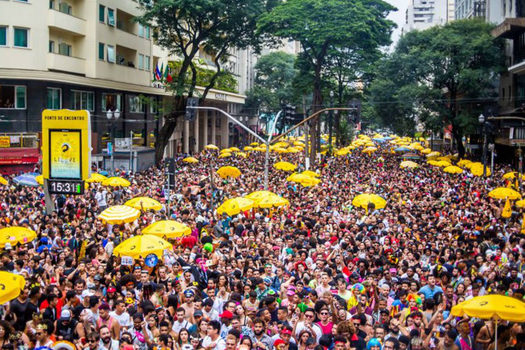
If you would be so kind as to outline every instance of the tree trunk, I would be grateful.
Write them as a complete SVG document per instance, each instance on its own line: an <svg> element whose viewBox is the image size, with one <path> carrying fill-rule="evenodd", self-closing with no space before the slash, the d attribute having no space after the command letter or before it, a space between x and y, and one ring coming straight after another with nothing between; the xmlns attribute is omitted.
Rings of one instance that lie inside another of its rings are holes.
<svg viewBox="0 0 525 350"><path fill-rule="evenodd" d="M465 149L463 144L462 141L462 134L458 129L453 126L453 132L452 132L454 140L456 141L458 152L459 158L463 158L465 153Z"/></svg>
<svg viewBox="0 0 525 350"><path fill-rule="evenodd" d="M320 127L320 116L316 116L312 121L310 129L310 140L311 144L310 153L310 164L313 166L320 141L319 137ZM316 65L313 87L312 113L314 113L321 109L322 102L321 85L321 64Z"/></svg>
<svg viewBox="0 0 525 350"><path fill-rule="evenodd" d="M167 145L171 136L176 128L178 119L184 115L185 105L185 100L184 96L173 96L172 110L167 118L166 118L162 127L160 130L155 143L155 162L158 166L164 157L164 152Z"/></svg>

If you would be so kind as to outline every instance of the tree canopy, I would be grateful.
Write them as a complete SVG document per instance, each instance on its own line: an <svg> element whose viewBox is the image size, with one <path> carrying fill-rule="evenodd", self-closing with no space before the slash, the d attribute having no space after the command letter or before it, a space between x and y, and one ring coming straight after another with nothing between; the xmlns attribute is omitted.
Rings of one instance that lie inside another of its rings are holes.
<svg viewBox="0 0 525 350"><path fill-rule="evenodd" d="M164 123L157 137L156 144L156 162L162 159L165 147L176 126L177 119L182 118L185 108L185 96L191 97L197 94L196 88L198 78L197 61L199 50L211 56L216 72L206 80L207 84L199 98L204 100L210 90L224 71L222 66L226 61L231 50L235 48L242 49L249 46L257 50L264 37L255 34L258 17L271 9L275 0L137 0L144 15L137 18L138 21L153 28L154 38L159 45L181 61L180 65L177 69L177 74L168 87L173 93L172 111L164 116Z"/></svg>
<svg viewBox="0 0 525 350"><path fill-rule="evenodd" d="M247 100L246 104L248 108L259 108L264 112L273 112L281 109L281 103L291 103L294 98L294 90L292 84L298 71L294 68L295 62L295 56L287 53L278 51L261 56L258 60L255 66L255 73L254 86L251 90L247 92Z"/></svg>
<svg viewBox="0 0 525 350"><path fill-rule="evenodd" d="M461 155L465 152L461 140L465 132L472 131L477 125L477 117L484 106L493 102L497 94L497 87L493 85L503 66L502 42L492 37L490 33L492 26L479 19L454 21L444 26L436 26L423 31L414 31L406 33L399 41L394 51L379 64L376 74L368 92L369 115L395 131L403 134L414 130L416 123L422 123L427 130L442 130L444 126L452 125L453 135Z"/></svg>
<svg viewBox="0 0 525 350"><path fill-rule="evenodd" d="M381 0L287 0L281 2L270 12L261 16L258 25L259 34L266 33L279 38L286 38L301 42L302 50L300 57L302 71L311 72L313 78L312 85L313 100L312 105L312 111L320 110L323 102L322 93L322 85L324 77L323 68L327 63L329 53L338 50L348 50L352 52L370 52L390 43L390 35L395 24L385 17L395 8ZM317 122L311 129L313 149L310 156L314 157L318 136L319 126Z"/></svg>

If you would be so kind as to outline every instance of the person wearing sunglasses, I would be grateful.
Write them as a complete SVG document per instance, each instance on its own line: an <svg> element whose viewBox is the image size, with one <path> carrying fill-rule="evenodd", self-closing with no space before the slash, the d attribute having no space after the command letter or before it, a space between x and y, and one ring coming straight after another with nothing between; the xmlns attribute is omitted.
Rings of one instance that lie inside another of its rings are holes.
<svg viewBox="0 0 525 350"><path fill-rule="evenodd" d="M53 341L50 338L51 334L53 334L54 330L54 326L52 321L48 320L44 320L42 323L37 326L35 336L36 334L36 339L35 348L42 347L50 347L53 345Z"/></svg>

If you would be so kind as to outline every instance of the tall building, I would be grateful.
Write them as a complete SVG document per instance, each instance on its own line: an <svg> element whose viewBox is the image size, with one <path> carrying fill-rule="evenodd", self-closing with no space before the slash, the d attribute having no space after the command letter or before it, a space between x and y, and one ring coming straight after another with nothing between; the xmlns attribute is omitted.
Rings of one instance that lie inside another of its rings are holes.
<svg viewBox="0 0 525 350"><path fill-rule="evenodd" d="M423 30L431 27L435 25L443 25L450 21L450 8L454 6L454 0L412 0L406 11L405 25L403 26L402 33L405 33L414 30Z"/></svg>
<svg viewBox="0 0 525 350"><path fill-rule="evenodd" d="M455 20L474 18L486 18L487 12L487 0L455 0Z"/></svg>
<svg viewBox="0 0 525 350"><path fill-rule="evenodd" d="M149 147L154 143L156 133L162 123L158 108L166 103L170 94L152 82L154 68L170 59L165 51L154 45L151 29L134 21L134 17L140 14L135 0L1 0L0 5L0 132L13 136L12 145L23 146L15 142L20 133L24 133L24 140L36 140L31 145L38 145L42 109L88 109L92 114L93 153L98 154L105 150L112 126L116 137L127 137L133 133L133 141L136 146ZM216 143L220 146L228 147L230 130L228 121L215 113L201 112L195 122L187 129L181 122L174 134L169 154L182 151L198 151L208 143ZM239 93L211 90L205 103L230 111L240 110L246 98L241 93L248 88L246 63L250 58L250 53L241 52L232 54L228 68L235 74ZM106 118L120 116L117 120L112 122Z"/></svg>

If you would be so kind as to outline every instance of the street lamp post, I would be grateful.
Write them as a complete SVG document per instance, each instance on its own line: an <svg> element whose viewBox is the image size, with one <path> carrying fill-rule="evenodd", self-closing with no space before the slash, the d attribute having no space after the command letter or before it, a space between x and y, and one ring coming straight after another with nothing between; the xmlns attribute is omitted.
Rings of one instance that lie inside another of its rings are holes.
<svg viewBox="0 0 525 350"><path fill-rule="evenodd" d="M119 112L118 108L113 111L109 109L106 111L106 115L107 119L111 122L111 141L112 145L111 160L112 168L111 170L114 175L115 167L114 159L115 147L115 121L119 119L120 115L120 110Z"/></svg>
<svg viewBox="0 0 525 350"><path fill-rule="evenodd" d="M333 120L333 110L330 110L329 113L329 147L328 154L331 155L332 153L332 140ZM334 107L333 106L333 102L334 92L332 91L330 91L330 108Z"/></svg>
<svg viewBox="0 0 525 350"><path fill-rule="evenodd" d="M486 126L487 118L482 114L480 114L478 118L479 123L482 125L483 139L483 148L482 152L483 168L483 177L486 177L487 159L487 133Z"/></svg>

